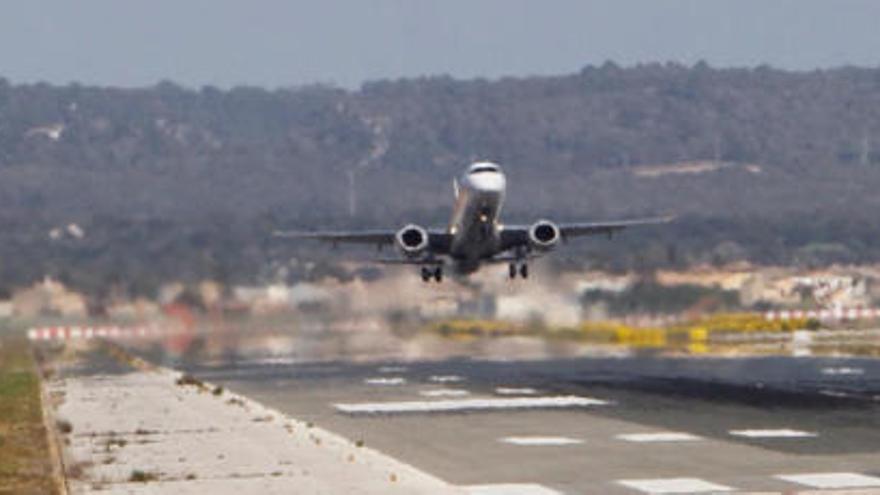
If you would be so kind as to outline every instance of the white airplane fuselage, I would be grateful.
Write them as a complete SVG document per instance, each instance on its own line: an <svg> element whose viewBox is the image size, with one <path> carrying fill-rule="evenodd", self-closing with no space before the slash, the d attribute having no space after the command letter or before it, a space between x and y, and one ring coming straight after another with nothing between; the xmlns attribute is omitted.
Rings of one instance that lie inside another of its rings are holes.
<svg viewBox="0 0 880 495"><path fill-rule="evenodd" d="M487 162L477 162L469 167L455 182L455 203L448 230L452 237L450 252L455 272L461 274L472 273L479 268L480 260L490 257L500 251L500 230L499 215L503 204L506 188L506 178L498 165Z"/></svg>

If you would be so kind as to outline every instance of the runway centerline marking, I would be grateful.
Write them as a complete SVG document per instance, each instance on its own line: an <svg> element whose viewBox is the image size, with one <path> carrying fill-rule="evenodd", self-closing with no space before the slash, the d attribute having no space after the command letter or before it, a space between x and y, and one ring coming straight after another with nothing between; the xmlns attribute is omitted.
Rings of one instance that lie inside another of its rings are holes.
<svg viewBox="0 0 880 495"><path fill-rule="evenodd" d="M846 367L826 367L821 370L821 374L826 375L835 376L840 375L864 375L864 368Z"/></svg>
<svg viewBox="0 0 880 495"><path fill-rule="evenodd" d="M818 437L817 433L791 429L744 429L742 430L733 430L729 431L729 435L751 438L809 438Z"/></svg>
<svg viewBox="0 0 880 495"><path fill-rule="evenodd" d="M364 383L371 385L382 385L387 386L402 385L406 383L406 379L402 377L377 377L375 378L368 378L364 380Z"/></svg>
<svg viewBox="0 0 880 495"><path fill-rule="evenodd" d="M528 409L568 408L607 405L607 401L593 398L574 396L547 396L549 397L460 399L449 399L433 401L407 401L385 402L349 403L338 403L333 405L338 411L349 414L386 414L481 411Z"/></svg>
<svg viewBox="0 0 880 495"><path fill-rule="evenodd" d="M561 446L583 444L582 440L567 437L557 436L513 436L501 438L498 440L501 442L519 446Z"/></svg>
<svg viewBox="0 0 880 495"><path fill-rule="evenodd" d="M682 432L656 432L654 433L637 433L616 435L616 439L632 442L641 443L664 442L676 442L699 441L704 438L691 434Z"/></svg>
<svg viewBox="0 0 880 495"><path fill-rule="evenodd" d="M403 373L407 371L407 368L403 366L381 366L378 370L379 373Z"/></svg>
<svg viewBox="0 0 880 495"><path fill-rule="evenodd" d="M419 392L419 394L425 397L461 397L465 396L470 395L469 391L462 389L436 389L432 390L424 390Z"/></svg>
<svg viewBox="0 0 880 495"><path fill-rule="evenodd" d="M826 396L836 398L848 398L853 396L848 393L843 391L831 390L825 389L827 390L820 390L819 394Z"/></svg>
<svg viewBox="0 0 880 495"><path fill-rule="evenodd" d="M709 482L696 478L662 478L660 479L618 480L617 483L645 493L658 494L706 493L728 492L734 489L727 486Z"/></svg>
<svg viewBox="0 0 880 495"><path fill-rule="evenodd" d="M464 381L463 377L459 375L433 375L429 377L429 381L437 383L455 383L459 382Z"/></svg>
<svg viewBox="0 0 880 495"><path fill-rule="evenodd" d="M774 475L775 478L815 488L824 489L857 488L861 488L880 487L880 478L856 473L839 472L837 473L812 473L794 474Z"/></svg>
<svg viewBox="0 0 880 495"><path fill-rule="evenodd" d="M462 487L470 495L508 495L512 494L531 495L562 495L558 491L536 484L487 484L485 485L474 485Z"/></svg>
<svg viewBox="0 0 880 495"><path fill-rule="evenodd" d="M495 390L496 393L500 395L533 395L537 394L537 390L533 388L523 387L524 388L506 387L497 387Z"/></svg>

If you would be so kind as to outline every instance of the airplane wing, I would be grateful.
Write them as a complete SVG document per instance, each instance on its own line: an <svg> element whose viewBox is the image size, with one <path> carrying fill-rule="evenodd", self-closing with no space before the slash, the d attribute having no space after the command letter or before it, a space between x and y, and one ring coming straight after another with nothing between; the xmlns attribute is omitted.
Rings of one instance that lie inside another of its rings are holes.
<svg viewBox="0 0 880 495"><path fill-rule="evenodd" d="M631 227L638 226L662 224L671 222L674 218L673 216L615 221L570 223L562 223L557 225L563 240L573 237L593 235L606 235L610 236L619 231ZM505 226L501 233L501 243L504 250L515 248L529 243L528 233L530 226Z"/></svg>
<svg viewBox="0 0 880 495"><path fill-rule="evenodd" d="M378 246L391 245L395 243L396 230L364 230L362 231L332 231L314 232L292 231L276 231L272 233L276 237L295 239L312 239L331 243L335 245L341 243L377 245ZM429 249L436 254L442 254L448 251L452 238L447 232L435 230L428 230Z"/></svg>
<svg viewBox="0 0 880 495"><path fill-rule="evenodd" d="M394 243L395 231L387 230L368 230L366 231L335 231L313 232L291 231L274 231L273 236L277 237L295 239L308 239L317 240L334 243L350 243L361 244L382 245Z"/></svg>
<svg viewBox="0 0 880 495"><path fill-rule="evenodd" d="M429 265L436 266L442 266L445 264L444 260L439 258L429 259L422 258L416 259L395 258L393 259L386 258L382 259L369 260L374 263L388 265L410 265L425 266Z"/></svg>
<svg viewBox="0 0 880 495"><path fill-rule="evenodd" d="M565 223L558 225L563 238L591 235L598 235L602 234L611 235L616 232L629 227L638 226L663 224L673 221L673 216L662 217L604 222L570 223Z"/></svg>

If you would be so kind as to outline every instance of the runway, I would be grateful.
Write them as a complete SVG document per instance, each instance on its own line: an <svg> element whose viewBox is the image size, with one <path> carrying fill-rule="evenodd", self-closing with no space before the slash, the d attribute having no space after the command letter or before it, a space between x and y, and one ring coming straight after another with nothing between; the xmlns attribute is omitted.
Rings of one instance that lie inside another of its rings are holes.
<svg viewBox="0 0 880 495"><path fill-rule="evenodd" d="M468 487L472 493L622 493L787 492L848 489L880 490L880 361L811 357L725 358L670 358L649 356L500 362L457 359L435 362L350 364L345 362L293 363L282 360L233 362L209 366L191 365L188 370L200 379L218 383L290 415L306 420L379 450L453 484Z"/></svg>

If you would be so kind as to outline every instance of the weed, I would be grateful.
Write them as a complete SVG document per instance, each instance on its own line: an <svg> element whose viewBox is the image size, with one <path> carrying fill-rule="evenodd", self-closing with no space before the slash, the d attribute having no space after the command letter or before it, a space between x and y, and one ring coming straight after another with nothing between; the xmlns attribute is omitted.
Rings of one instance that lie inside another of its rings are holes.
<svg viewBox="0 0 880 495"><path fill-rule="evenodd" d="M183 386L190 385L199 387L203 387L205 385L201 381L189 374L184 374L175 381L178 386Z"/></svg>
<svg viewBox="0 0 880 495"><path fill-rule="evenodd" d="M56 424L59 432L63 434L69 434L73 432L73 427L71 423L66 420L60 419L56 421Z"/></svg>
<svg viewBox="0 0 880 495"><path fill-rule="evenodd" d="M155 481L158 479L158 475L153 472L144 471L140 470L133 470L129 478L129 482L133 482L146 483L151 481Z"/></svg>

